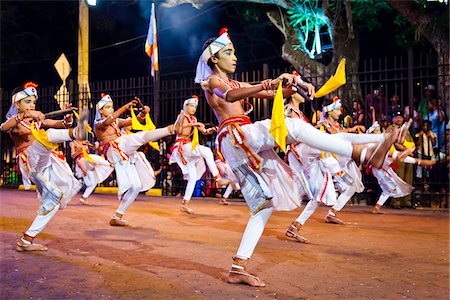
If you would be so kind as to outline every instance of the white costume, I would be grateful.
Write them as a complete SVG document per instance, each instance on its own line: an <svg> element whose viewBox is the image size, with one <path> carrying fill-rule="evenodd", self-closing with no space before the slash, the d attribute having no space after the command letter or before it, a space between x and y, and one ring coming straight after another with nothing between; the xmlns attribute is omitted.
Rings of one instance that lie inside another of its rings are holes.
<svg viewBox="0 0 450 300"><path fill-rule="evenodd" d="M109 162L105 160L102 156L94 154L88 154L88 160L81 152L75 159L75 172L78 178L83 178L84 184L87 186L82 196L86 200L95 189L97 185L103 182L111 174L114 169ZM84 147L87 148L77 141L73 141L73 145L76 150Z"/></svg>
<svg viewBox="0 0 450 300"><path fill-rule="evenodd" d="M246 115L228 116L221 121L217 139L221 153L235 174L241 187L241 191L252 214L245 231L239 248L236 257L244 260L250 258L261 236L265 226L273 210L292 210L301 205L301 201L298 196L299 190L293 171L278 156L273 149L277 145L269 132L271 123L270 119L252 123ZM352 143L335 136L329 135L319 131L301 119L289 119L285 119L288 134L286 144L302 142L316 148L350 157L352 156L353 148ZM231 41L226 31L211 44L214 45L222 45L216 49L207 46L197 64L196 82L201 82L203 88L211 93L208 81L212 71L207 64L208 60ZM229 90L241 87L238 81L221 79L228 85ZM239 268L234 264L232 268Z"/></svg>
<svg viewBox="0 0 450 300"><path fill-rule="evenodd" d="M213 154L210 148L202 145L195 145L194 150L190 136L183 138L177 138L175 143L171 148L172 153L169 162L172 163L177 163L183 174L183 178L188 181L183 199L186 201L190 200L194 191L197 180L201 179L206 170L206 164L214 178L220 175L215 163ZM198 97L191 97L193 98L186 99L183 104L183 112L186 119L191 123L196 123L197 119L193 116L188 115L186 112L186 105L193 103L198 105Z"/></svg>
<svg viewBox="0 0 450 300"><path fill-rule="evenodd" d="M351 157L347 157L340 155L336 155L336 160L338 161L342 171L334 174L335 185L340 194L335 205L331 209L328 214L335 217L334 211L339 211L342 209L355 193L359 193L364 191L364 186L362 182L362 175L357 165ZM328 132L339 132L341 128L339 124L333 124L325 118L325 113L342 107L342 103L339 98L335 97L330 105L324 107L324 111L321 122L319 124L323 125ZM353 134L353 140L357 143L362 143L375 142L370 135L363 135Z"/></svg>
<svg viewBox="0 0 450 300"><path fill-rule="evenodd" d="M163 128L151 130L142 131L128 135L120 131L118 124L118 119L108 126L114 127L119 137L103 145L104 149L103 152L107 159L113 165L116 172L116 176L118 185L118 197L121 202L116 212L123 215L128 208L133 203L140 192L149 190L154 186L156 179L152 168L150 164L143 153L137 151L141 146L149 142L158 140L170 134L167 128ZM97 112L96 123L100 123L107 119L100 119L100 114L99 110L107 103L113 101L109 95L105 95L96 105Z"/></svg>
<svg viewBox="0 0 450 300"><path fill-rule="evenodd" d="M41 204L37 216L25 234L33 238L41 232L56 213L57 210L65 208L72 198L79 190L81 186L76 178L73 176L72 171L61 152L47 148L36 139L32 144L27 147L23 147L17 150L17 159L19 168L22 175L22 179L25 189L29 189L33 182L36 186L37 194ZM38 98L36 89L33 87L29 87L13 95L13 102L7 116L8 120L13 117L17 110L15 103L29 96L34 96ZM67 129L48 129L46 132L48 138L48 142L58 144L63 142L72 140ZM31 125L27 120L22 120L19 124L31 130ZM41 121L34 124L34 130L39 130L41 126Z"/></svg>
<svg viewBox="0 0 450 300"><path fill-rule="evenodd" d="M240 185L237 181L237 179L228 163L225 160L221 159L216 159L215 162L220 174L222 178L230 180L232 183L228 185L223 195L224 199L228 199L232 192L232 191L240 189Z"/></svg>
<svg viewBox="0 0 450 300"><path fill-rule="evenodd" d="M390 158L387 158L383 164L382 169L377 169L373 168L372 171L373 175L376 177L382 192L378 201L377 200L377 204L381 206L390 198L388 197L398 198L403 197L410 194L414 188L410 185L403 181L395 172L390 165L394 161Z"/></svg>

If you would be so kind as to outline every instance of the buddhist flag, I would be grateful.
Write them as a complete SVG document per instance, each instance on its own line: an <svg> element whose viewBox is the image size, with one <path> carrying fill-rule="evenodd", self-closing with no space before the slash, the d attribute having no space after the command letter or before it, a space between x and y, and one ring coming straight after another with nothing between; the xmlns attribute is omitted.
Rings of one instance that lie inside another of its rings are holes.
<svg viewBox="0 0 450 300"><path fill-rule="evenodd" d="M327 95L346 83L346 79L345 68L346 59L344 57L340 62L334 75L335 76L332 75L330 79L317 91L314 95L315 98L319 98L324 96Z"/></svg>
<svg viewBox="0 0 450 300"><path fill-rule="evenodd" d="M281 79L275 95L272 113L270 131L271 136L273 137L275 141L285 153L286 151L286 138L288 134L287 128L284 119L284 106L282 88L282 82Z"/></svg>
<svg viewBox="0 0 450 300"><path fill-rule="evenodd" d="M147 54L151 59L152 64L151 65L151 74L154 78L156 72L160 71L159 70L158 50L157 41L157 30L155 14L155 8L154 3L152 3L150 19L148 32L145 44L145 51Z"/></svg>

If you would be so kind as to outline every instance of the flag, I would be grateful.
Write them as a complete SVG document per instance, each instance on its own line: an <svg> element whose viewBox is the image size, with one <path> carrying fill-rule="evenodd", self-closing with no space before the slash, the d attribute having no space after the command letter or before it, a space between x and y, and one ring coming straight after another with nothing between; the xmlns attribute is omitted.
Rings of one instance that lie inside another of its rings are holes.
<svg viewBox="0 0 450 300"><path fill-rule="evenodd" d="M196 127L194 127L193 136L191 143L191 151L194 151L196 147L199 143L199 139L198 128Z"/></svg>
<svg viewBox="0 0 450 300"><path fill-rule="evenodd" d="M284 104L282 90L282 82L281 79L275 95L272 113L270 131L271 136L273 137L275 141L285 153L286 151L286 138L288 134L287 128L284 119Z"/></svg>
<svg viewBox="0 0 450 300"><path fill-rule="evenodd" d="M145 44L145 51L147 54L151 59L152 64L151 65L151 74L154 78L156 72L160 71L159 70L158 50L157 41L157 30L155 14L155 7L153 2L152 4L151 13L150 17L149 26L148 32Z"/></svg>
<svg viewBox="0 0 450 300"><path fill-rule="evenodd" d="M317 91L314 95L315 98L319 98L324 96L332 92L338 88L346 83L346 79L345 68L346 59L344 57L340 62L334 75L335 76L332 75L328 81Z"/></svg>

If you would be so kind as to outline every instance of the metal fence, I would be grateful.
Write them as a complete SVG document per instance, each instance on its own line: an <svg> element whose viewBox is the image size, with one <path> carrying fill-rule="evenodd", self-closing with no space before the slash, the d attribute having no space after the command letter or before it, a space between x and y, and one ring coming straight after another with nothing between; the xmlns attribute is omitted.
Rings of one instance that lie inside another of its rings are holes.
<svg viewBox="0 0 450 300"><path fill-rule="evenodd" d="M182 106L183 100L193 95L199 95L201 100L197 112L198 119L205 123L218 124L204 97L203 92L198 85L194 85L192 78L164 78L160 80L160 86L158 92L154 90L153 77L136 77L126 79L92 82L89 87L79 87L69 82L68 92L55 97L59 87L38 87L39 97L37 109L44 112L56 110L65 102L69 102L76 106L90 107L91 111L91 125L94 120L96 102L101 98L101 93L109 93L114 101L116 109L131 100L136 96L152 108L151 115L158 127L173 123ZM402 109L408 105L413 109L417 109L417 103L414 99L420 100L423 95L423 87L429 84L446 86L446 89L437 89L437 94L442 100L444 107L448 107L449 65L440 66L430 58L420 58L415 66L411 55L404 57L399 57L372 59L361 62L359 72L355 74L347 74L347 86L340 89L332 96L342 94L346 88L357 87L352 99L342 99L350 110L352 100L364 100L377 88L380 92L380 97L383 102L383 114L387 116L390 96L398 95ZM3 185L13 186L20 184L20 176L15 165L15 151L12 141L6 134L2 132L0 139L1 156L0 167ZM234 79L253 83L259 82L266 78L273 78L284 72L292 70L269 69L268 65L263 65L261 70L240 72L234 75ZM164 189L164 193L176 193L182 189L183 183L181 179L175 179L170 183L170 174L178 174L172 167L164 169L159 176L158 185ZM272 106L272 100L252 98L247 100L255 107L251 116L253 120L260 120L270 117ZM161 142L161 150L159 154L149 150L145 151L152 157L156 170L162 164L173 140L168 138ZM429 191L437 192L441 186L446 188L448 199L448 167L440 167L434 182L428 182L433 186ZM12 91L0 90L1 101L0 114L3 119L9 107ZM303 109L309 117L313 111L321 108L321 101L313 101L303 104ZM329 75L320 77L303 78L312 83L325 81ZM213 146L214 136L203 137L203 143ZM365 176L366 185L372 186L374 181L372 177ZM108 186L115 185L115 181L112 179L103 184ZM424 183L415 179L414 186L419 186ZM68 152L68 145L62 145L62 150ZM364 107L367 116L369 107ZM70 164L70 155L66 155ZM418 193L412 195L415 200ZM173 185L171 189L169 183Z"/></svg>

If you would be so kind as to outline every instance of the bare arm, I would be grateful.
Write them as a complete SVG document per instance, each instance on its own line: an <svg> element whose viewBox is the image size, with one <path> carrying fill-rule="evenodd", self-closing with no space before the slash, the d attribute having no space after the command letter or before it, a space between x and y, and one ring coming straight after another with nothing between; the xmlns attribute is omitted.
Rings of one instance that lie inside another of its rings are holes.
<svg viewBox="0 0 450 300"><path fill-rule="evenodd" d="M104 119L102 120L104 121L99 122L94 126L99 127L103 127L103 128L107 127L113 123L115 119L116 119L121 115L128 109L132 106L136 105L138 102L137 100L133 100L128 103L124 105L120 108L114 112L108 117ZM130 123L131 125L131 121L130 119ZM126 126L128 125L123 125Z"/></svg>
<svg viewBox="0 0 450 300"><path fill-rule="evenodd" d="M287 97L295 93L297 91L291 87L297 82L297 77L292 74L286 73L275 79L270 79L262 81L260 84L252 85L244 83L244 87L236 89L229 89L229 87L216 78L211 78L211 89L214 94L228 102L235 102L248 97L273 98L274 96L273 90L275 90L278 86L281 79L286 81L285 85L287 86L283 90L283 96Z"/></svg>
<svg viewBox="0 0 450 300"><path fill-rule="evenodd" d="M8 132L14 128L18 126L18 124L22 121L24 117L24 113L20 113L14 117L12 117L8 120L1 124L0 129L3 132Z"/></svg>

